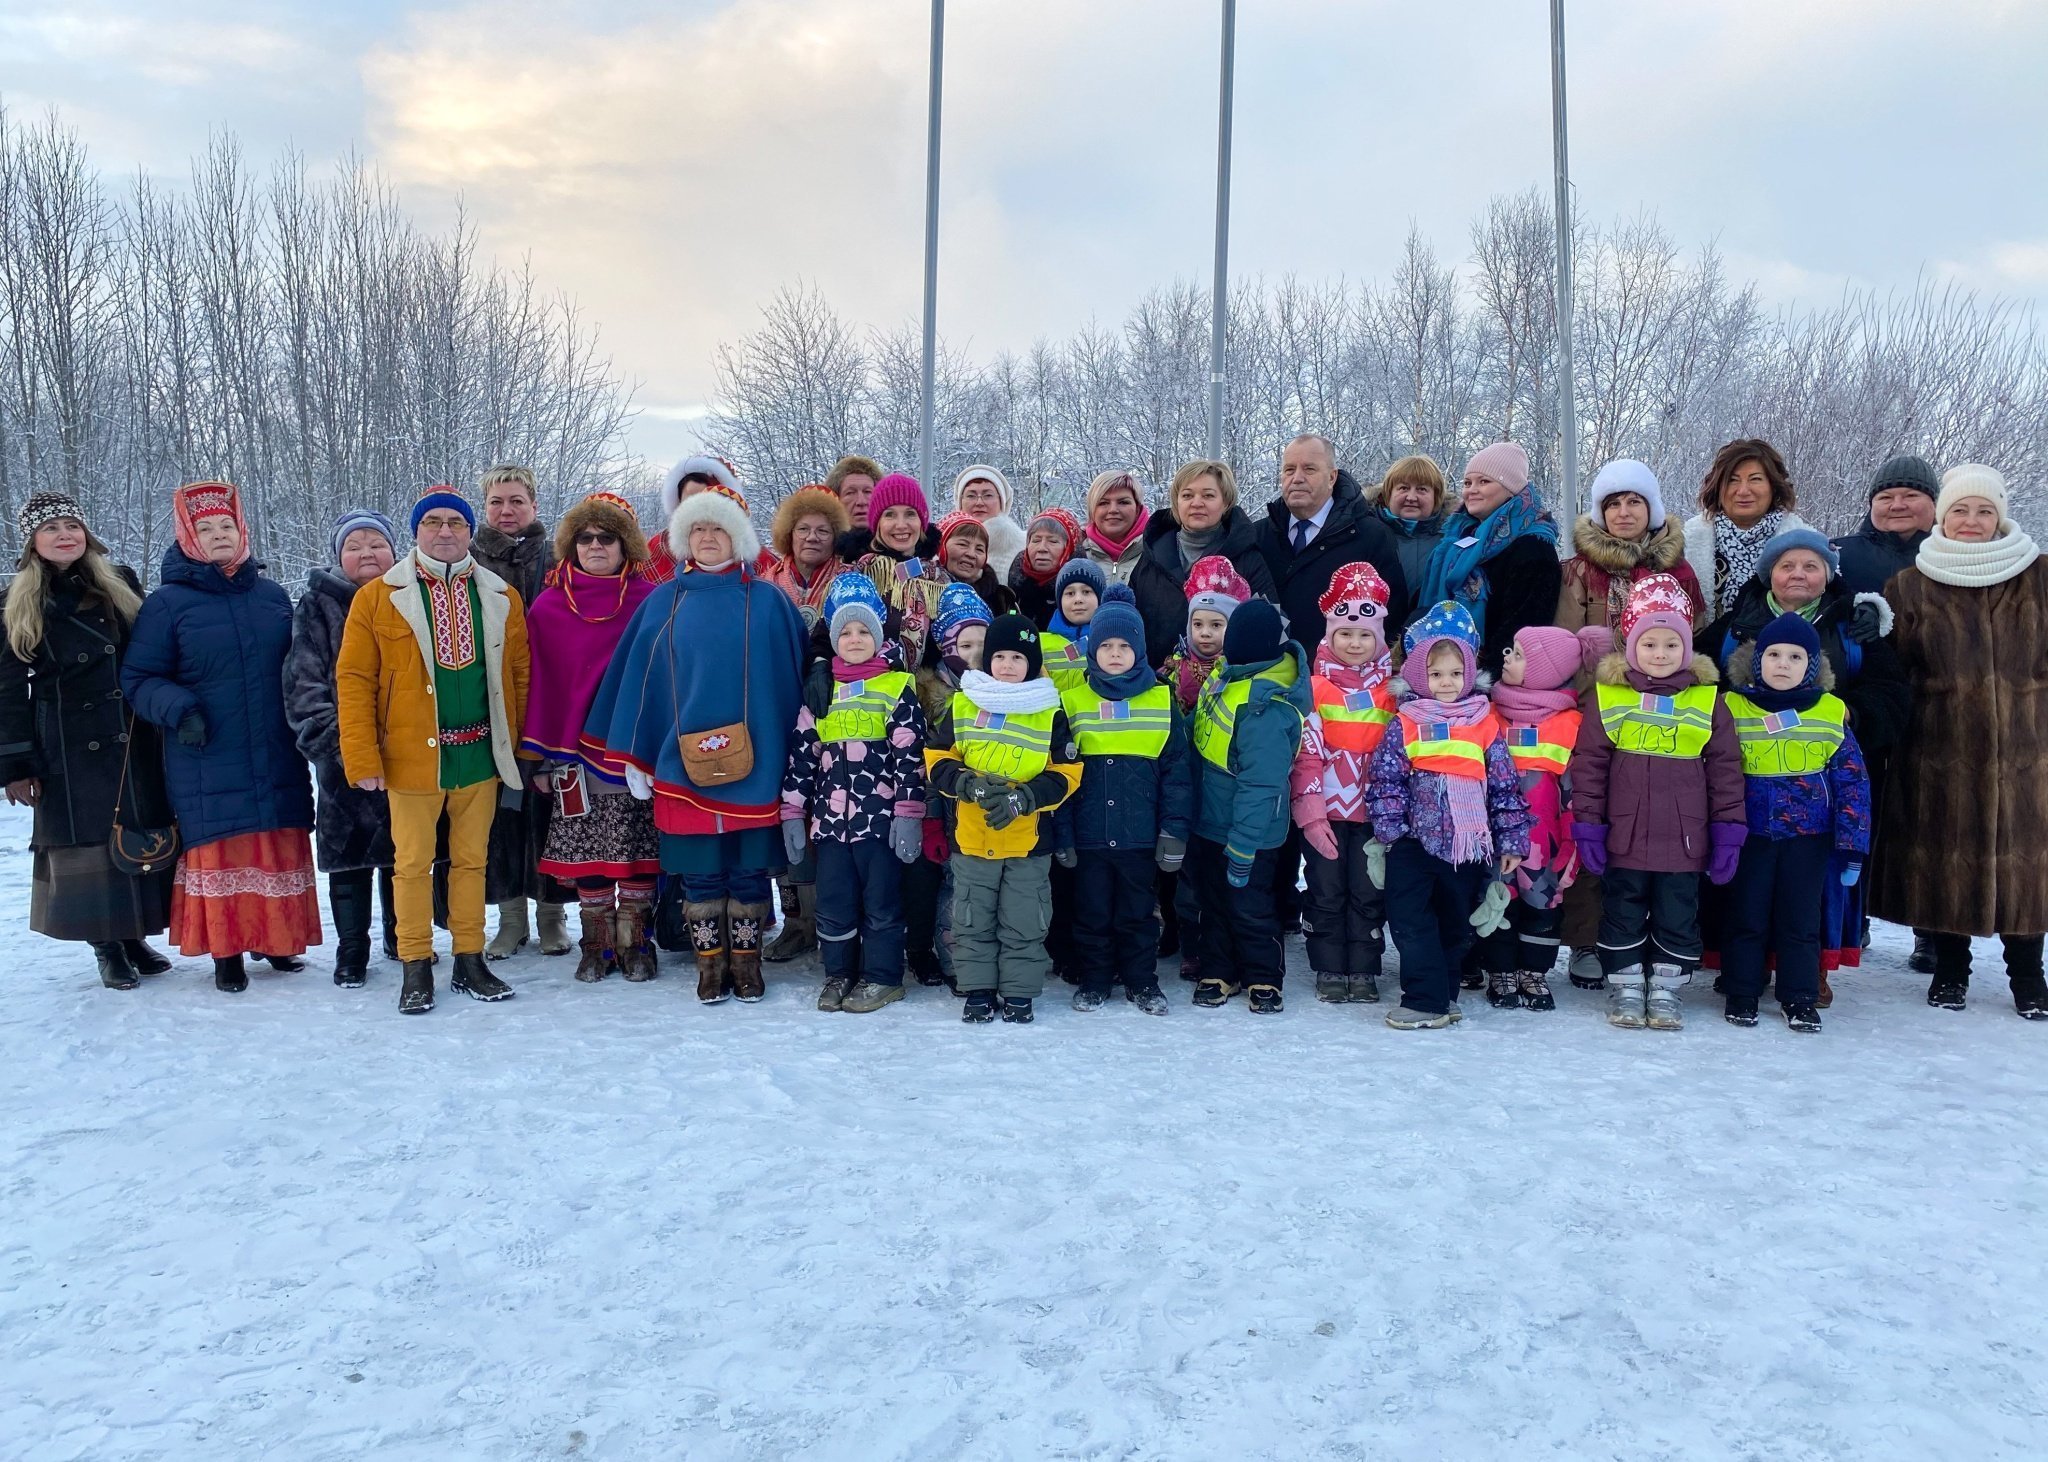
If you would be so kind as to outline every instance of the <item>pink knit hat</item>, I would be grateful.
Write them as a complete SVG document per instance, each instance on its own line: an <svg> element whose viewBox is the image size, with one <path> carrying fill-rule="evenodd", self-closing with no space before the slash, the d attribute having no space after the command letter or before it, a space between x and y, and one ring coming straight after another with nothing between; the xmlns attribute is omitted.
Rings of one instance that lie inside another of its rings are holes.
<svg viewBox="0 0 2048 1462"><path fill-rule="evenodd" d="M875 528L883 512L894 506L912 506L917 513L921 530L930 526L930 515L926 498L916 479L904 473L891 473L876 484L869 499L867 525L871 533Z"/></svg>
<svg viewBox="0 0 2048 1462"><path fill-rule="evenodd" d="M1552 690L1567 686L1581 670L1589 668L1612 649L1613 633L1604 627L1590 626L1576 633L1552 626L1535 626L1518 630L1514 642L1522 652L1525 664L1523 686L1532 690Z"/></svg>
<svg viewBox="0 0 2048 1462"><path fill-rule="evenodd" d="M1491 443L1474 455L1467 464L1466 475L1481 474L1501 483L1510 493L1521 493L1530 483L1530 465L1526 449L1511 441Z"/></svg>
<svg viewBox="0 0 2048 1462"><path fill-rule="evenodd" d="M1630 668L1641 669L1636 660L1637 643L1643 634L1654 628L1670 629L1678 634L1684 647L1684 658L1689 660L1693 652L1691 610L1691 600L1684 586L1672 575L1660 573L1650 575L1636 582L1629 592L1619 626Z"/></svg>

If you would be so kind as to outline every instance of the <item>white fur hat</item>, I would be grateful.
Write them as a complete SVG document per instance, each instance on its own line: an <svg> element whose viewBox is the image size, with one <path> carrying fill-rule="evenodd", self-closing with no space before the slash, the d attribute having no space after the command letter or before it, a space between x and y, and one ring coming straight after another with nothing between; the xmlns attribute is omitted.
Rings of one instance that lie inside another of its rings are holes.
<svg viewBox="0 0 2048 1462"><path fill-rule="evenodd" d="M1942 474L1936 508L1936 523L1940 522L1954 503L1969 496L1983 498L1995 504L2001 527L2010 523L2007 488L2003 475L1991 466L1967 462L1953 467Z"/></svg>
<svg viewBox="0 0 2048 1462"><path fill-rule="evenodd" d="M721 458L705 454L697 454L683 457L669 469L662 486L663 515L672 515L680 499L683 478L693 475L706 476L738 492L741 488L735 469Z"/></svg>
<svg viewBox="0 0 2048 1462"><path fill-rule="evenodd" d="M1635 459L1613 459L1603 466L1596 475L1591 486L1591 494L1596 522L1600 520L1606 499L1618 493L1631 492L1643 497L1649 509L1649 526L1653 530L1663 527L1667 518L1659 483L1654 473L1647 465Z"/></svg>
<svg viewBox="0 0 2048 1462"><path fill-rule="evenodd" d="M669 519L668 535L671 552L679 564L689 561L688 542L690 526L699 522L709 522L725 529L732 541L736 559L744 564L752 565L761 555L761 543L744 499L737 490L721 482L693 493L674 506Z"/></svg>

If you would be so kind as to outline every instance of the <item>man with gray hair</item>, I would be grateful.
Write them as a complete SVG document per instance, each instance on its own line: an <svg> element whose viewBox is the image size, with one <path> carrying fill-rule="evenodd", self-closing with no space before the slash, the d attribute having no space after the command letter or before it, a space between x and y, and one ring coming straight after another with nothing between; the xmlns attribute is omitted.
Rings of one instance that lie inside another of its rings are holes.
<svg viewBox="0 0 2048 1462"><path fill-rule="evenodd" d="M1304 432L1286 445L1282 456L1278 495L1267 505L1266 518L1258 527L1258 545L1275 582L1278 601L1287 621L1289 635L1312 655L1325 630L1318 602L1338 569L1352 562L1369 561L1389 587L1388 635L1397 638L1410 613L1410 590L1401 567L1396 539L1372 511L1351 472L1337 466L1335 446L1327 437Z"/></svg>

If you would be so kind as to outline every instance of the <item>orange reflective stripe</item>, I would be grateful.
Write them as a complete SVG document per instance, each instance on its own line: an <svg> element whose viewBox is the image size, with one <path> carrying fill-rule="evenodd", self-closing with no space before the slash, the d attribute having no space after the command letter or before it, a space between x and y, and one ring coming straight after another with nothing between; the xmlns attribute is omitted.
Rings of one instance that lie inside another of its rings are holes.
<svg viewBox="0 0 2048 1462"><path fill-rule="evenodd" d="M1311 682L1315 710L1322 723L1324 744L1329 749L1367 756L1376 749L1395 713L1390 696L1384 684L1368 692L1347 692L1325 677L1313 675Z"/></svg>
<svg viewBox="0 0 2048 1462"><path fill-rule="evenodd" d="M1401 716L1405 749L1413 769L1445 775L1481 779L1486 776L1486 749L1503 733L1500 723L1490 711L1475 724L1459 726L1417 723L1403 712Z"/></svg>
<svg viewBox="0 0 2048 1462"><path fill-rule="evenodd" d="M1510 754L1519 770L1562 774L1567 768L1575 746L1581 722L1581 712L1570 710L1546 718L1535 726L1508 726L1505 737Z"/></svg>

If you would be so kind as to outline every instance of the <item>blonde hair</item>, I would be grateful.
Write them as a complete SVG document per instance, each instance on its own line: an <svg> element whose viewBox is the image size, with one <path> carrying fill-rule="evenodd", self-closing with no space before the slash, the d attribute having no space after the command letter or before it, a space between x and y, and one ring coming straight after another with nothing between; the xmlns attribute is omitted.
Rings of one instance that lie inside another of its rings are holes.
<svg viewBox="0 0 2048 1462"><path fill-rule="evenodd" d="M35 551L32 540L23 546L17 573L7 588L4 621L8 647L20 661L31 662L44 639L44 607L51 594L55 569ZM132 624L142 604L139 594L116 572L107 557L105 547L88 530L86 550L78 561L78 570L91 594L105 602L113 616L124 625Z"/></svg>
<svg viewBox="0 0 2048 1462"><path fill-rule="evenodd" d="M1239 498L1238 489L1233 470L1225 461L1197 458L1186 463L1178 469L1171 480L1168 495L1168 508L1177 512L1179 496L1184 488L1206 477L1213 477L1217 480L1226 504L1226 514L1237 507Z"/></svg>
<svg viewBox="0 0 2048 1462"><path fill-rule="evenodd" d="M490 488L497 485L516 483L524 488L530 500L538 502L534 474L529 468L515 464L501 464L488 468L479 480L479 494L487 494Z"/></svg>
<svg viewBox="0 0 2048 1462"><path fill-rule="evenodd" d="M1411 455L1398 460L1389 467L1381 481L1368 495L1368 500L1384 504L1391 489L1397 483L1416 483L1429 487L1433 492L1435 500L1431 511L1433 515L1443 510L1446 498L1446 481L1441 467L1426 455Z"/></svg>

